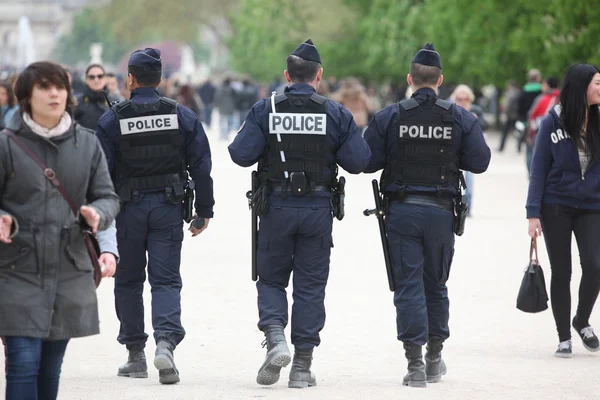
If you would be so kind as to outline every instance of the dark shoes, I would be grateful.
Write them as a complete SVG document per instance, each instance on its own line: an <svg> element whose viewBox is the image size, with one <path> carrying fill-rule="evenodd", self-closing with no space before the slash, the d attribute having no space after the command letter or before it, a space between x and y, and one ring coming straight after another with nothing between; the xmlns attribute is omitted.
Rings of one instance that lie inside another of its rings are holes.
<svg viewBox="0 0 600 400"><path fill-rule="evenodd" d="M445 364L442 358L441 352L443 348L443 341L439 339L435 338L430 338L427 344L427 352L425 355L426 367L427 383L436 383L441 380L443 375L447 374L447 369Z"/></svg>
<svg viewBox="0 0 600 400"><path fill-rule="evenodd" d="M427 383L438 383L447 372L446 366L442 358L443 340L435 338L430 338L427 343L425 358L425 363L423 360L422 347L408 343L404 343L405 355L408 361L408 372L403 378L403 385L411 387L416 387L423 388L427 386Z"/></svg>
<svg viewBox="0 0 600 400"><path fill-rule="evenodd" d="M422 351L422 347L408 343L404 343L405 355L408 361L408 373L403 378L403 385L405 386L422 388L426 387L427 381L426 367L423 361Z"/></svg>
<svg viewBox="0 0 600 400"><path fill-rule="evenodd" d="M137 378L148 378L147 365L144 350L130 350L127 362L118 369L118 376L124 377Z"/></svg>
<svg viewBox="0 0 600 400"><path fill-rule="evenodd" d="M595 334L592 327L588 325L586 326L582 326L578 324L575 317L572 322L572 327L576 330L582 341L584 346L588 351L592 352L596 352L600 350L600 343L598 338Z"/></svg>
<svg viewBox="0 0 600 400"><path fill-rule="evenodd" d="M266 338L263 343L263 347L267 346L267 353L265 359L258 372L256 382L261 385L271 385L276 383L280 377L280 372L282 368L287 366L291 361L291 356L285 339L283 326L275 325L265 326L264 331Z"/></svg>
<svg viewBox="0 0 600 400"><path fill-rule="evenodd" d="M567 341L560 342L557 349L555 353L555 356L561 358L572 358L572 344L571 340L567 340Z"/></svg>
<svg viewBox="0 0 600 400"><path fill-rule="evenodd" d="M165 341L158 341L154 361L155 366L159 372L159 382L162 384L174 384L180 381L179 373L174 362L174 354L173 356L174 347L169 343Z"/></svg>
<svg viewBox="0 0 600 400"><path fill-rule="evenodd" d="M316 377L314 373L310 370L312 362L313 349L297 349L296 347L292 367L289 376L288 388L303 388L312 387L317 385Z"/></svg>

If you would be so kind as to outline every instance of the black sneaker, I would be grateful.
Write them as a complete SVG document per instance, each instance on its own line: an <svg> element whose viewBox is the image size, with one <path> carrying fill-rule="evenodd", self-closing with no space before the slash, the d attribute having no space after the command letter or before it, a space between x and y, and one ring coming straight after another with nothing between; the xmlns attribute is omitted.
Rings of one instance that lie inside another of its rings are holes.
<svg viewBox="0 0 600 400"><path fill-rule="evenodd" d="M598 337L594 334L593 327L589 326L583 328L577 327L574 318L573 322L573 326L579 335L583 343L583 345L588 351L592 352L596 352L600 350L600 343Z"/></svg>
<svg viewBox="0 0 600 400"><path fill-rule="evenodd" d="M571 340L567 340L559 343L558 348L555 353L555 356L561 358L572 358L572 344Z"/></svg>

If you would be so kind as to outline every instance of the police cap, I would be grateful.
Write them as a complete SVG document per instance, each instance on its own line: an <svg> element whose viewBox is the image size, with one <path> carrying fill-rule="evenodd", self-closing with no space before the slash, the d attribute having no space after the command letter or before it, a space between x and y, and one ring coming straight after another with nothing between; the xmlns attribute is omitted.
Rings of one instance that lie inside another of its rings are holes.
<svg viewBox="0 0 600 400"><path fill-rule="evenodd" d="M152 48L147 48L143 50L138 50L132 53L129 59L128 66L134 66L149 71L157 72L161 72L162 66L161 58L161 54L160 50Z"/></svg>
<svg viewBox="0 0 600 400"><path fill-rule="evenodd" d="M418 51L411 62L412 63L417 63L422 65L438 67L438 68L442 69L441 58L438 52L434 48L433 43L428 42L423 48Z"/></svg>
<svg viewBox="0 0 600 400"><path fill-rule="evenodd" d="M307 61L312 61L321 64L321 58L319 53L317 49L311 39L309 39L298 46L291 54Z"/></svg>

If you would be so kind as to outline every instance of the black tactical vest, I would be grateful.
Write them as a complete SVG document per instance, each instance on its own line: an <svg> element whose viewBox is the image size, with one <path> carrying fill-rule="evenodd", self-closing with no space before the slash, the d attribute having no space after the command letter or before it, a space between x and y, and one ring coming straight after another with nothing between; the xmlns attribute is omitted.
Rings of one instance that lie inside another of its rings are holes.
<svg viewBox="0 0 600 400"><path fill-rule="evenodd" d="M151 190L173 190L177 196L183 195L183 184L186 179L186 170L182 147L183 140L179 128L179 123L177 115L177 103L171 99L161 97L156 103L148 104L137 104L127 100L116 104L113 108L117 115L120 131L116 161L115 185L122 201L129 201L135 192Z"/></svg>
<svg viewBox="0 0 600 400"><path fill-rule="evenodd" d="M327 135L327 117L326 106L327 98L316 94L293 94L288 93L274 97L275 111L273 113L273 100L271 100L271 112L269 116L269 135L267 141L267 151L259 166L263 181L267 180L275 185L286 186L292 173L304 173L311 187L322 186L329 189L333 183L331 178L324 179L327 167L327 155L331 151Z"/></svg>
<svg viewBox="0 0 600 400"><path fill-rule="evenodd" d="M399 126L396 150L390 156L384 172L385 185L393 184L436 187L439 189L449 183L458 189L459 185L459 177L458 158L454 149L452 138L456 131L452 103L438 99L432 98L419 105L416 99L412 98L398 103Z"/></svg>

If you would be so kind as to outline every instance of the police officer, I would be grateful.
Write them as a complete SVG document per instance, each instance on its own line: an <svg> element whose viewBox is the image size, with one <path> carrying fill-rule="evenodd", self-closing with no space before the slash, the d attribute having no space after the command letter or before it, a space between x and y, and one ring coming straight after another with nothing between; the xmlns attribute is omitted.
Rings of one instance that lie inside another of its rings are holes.
<svg viewBox="0 0 600 400"><path fill-rule="evenodd" d="M288 308L286 292L290 276L293 270L293 296L291 340L296 349L289 377L289 387L302 388L316 385L315 375L310 371L313 349L321 343L319 334L325 323L324 297L329 271L329 265L332 243L332 204L331 191L336 181L337 163L350 173L357 174L363 171L370 159L370 151L350 113L346 108L316 93L323 76L320 54L310 39L297 47L287 59L286 80L292 84L285 89L285 93L261 100L253 106L229 149L232 160L240 166L247 167L257 163L261 186L268 196L268 209L260 218L257 261L258 277L257 283L259 318L258 327L266 336L267 355L257 375L257 384L270 385L278 381L281 368L287 366L291 359L284 334L288 321Z"/></svg>
<svg viewBox="0 0 600 400"><path fill-rule="evenodd" d="M115 302L117 316L120 322L120 331L117 340L129 350L129 359L118 371L119 376L144 378L148 376L144 348L148 336L144 331L144 309L142 296L147 267L152 293L152 322L157 345L154 364L159 371L159 383L170 384L179 382L179 373L174 362L173 351L184 337L185 331L181 323L180 293L182 286L180 267L181 248L184 235L182 214L187 213L182 201L191 205L193 185L196 193L195 207L196 215L192 222L192 236L196 236L206 229L213 214L213 184L211 176L211 154L208 140L197 115L187 108L168 98L160 97L157 88L161 80L161 56L159 50L147 48L133 52L129 59L127 83L132 95L130 99L116 104L99 119L96 133L103 147L116 189L123 204L116 223L120 261L115 280ZM188 182L188 171L192 180Z"/></svg>
<svg viewBox="0 0 600 400"><path fill-rule="evenodd" d="M449 304L446 284L454 251L455 202L459 195L460 169L483 174L489 165L491 154L476 118L469 111L437 98L437 91L443 80L440 56L429 43L413 57L407 81L413 91L412 97L387 107L377 113L365 132L365 138L372 151L372 157L366 172L371 173L382 169L381 189L387 201L386 232L391 255L395 287L394 302L396 307L398 340L403 342L408 365L408 373L403 379L403 385L425 387L427 382L438 382L447 371L441 356L442 344L449 336ZM422 358L422 347L427 343L426 366Z"/></svg>

